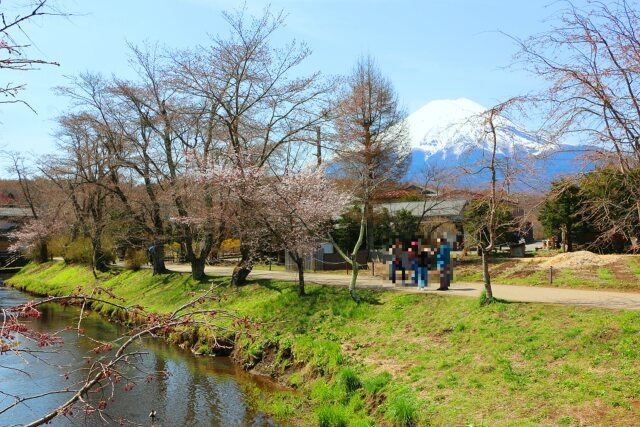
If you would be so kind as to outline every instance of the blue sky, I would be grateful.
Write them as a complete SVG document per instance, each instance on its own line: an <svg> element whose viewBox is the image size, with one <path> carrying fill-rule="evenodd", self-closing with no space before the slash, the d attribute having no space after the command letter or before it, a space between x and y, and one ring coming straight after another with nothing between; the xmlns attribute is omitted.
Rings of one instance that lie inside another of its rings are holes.
<svg viewBox="0 0 640 427"><path fill-rule="evenodd" d="M542 0L425 0L421 1L349 0L274 0L270 2L246 0L248 9L257 15L269 2L273 11L282 9L288 14L286 27L277 34L277 42L294 38L307 42L314 52L305 65L305 71L318 70L328 74L347 74L360 55L368 53L375 57L382 71L390 78L409 114L433 99L466 97L487 106L512 96L529 92L540 84L525 73L508 67L516 50L514 43L497 30L522 38L541 31L550 25L546 20L562 6ZM60 67L43 67L39 70L17 73L0 70L0 83L14 82L28 84L22 96L38 113L18 105L0 105L0 146L5 149L40 154L54 150L55 117L65 111L66 101L57 97L50 89L65 83L65 77L86 71L128 76L126 43L156 42L175 48L207 44L209 34L224 34L228 31L220 12L242 3L218 0L57 0L59 7L76 15L69 18L51 17L39 19L25 27L34 45L30 54L61 63Z"/></svg>

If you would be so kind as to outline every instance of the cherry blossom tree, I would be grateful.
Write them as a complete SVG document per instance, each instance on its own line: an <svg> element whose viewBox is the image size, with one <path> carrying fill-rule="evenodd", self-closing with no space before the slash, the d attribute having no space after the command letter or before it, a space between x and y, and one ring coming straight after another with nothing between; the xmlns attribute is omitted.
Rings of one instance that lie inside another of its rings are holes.
<svg viewBox="0 0 640 427"><path fill-rule="evenodd" d="M235 169L244 171L253 166L280 169L281 154L292 146L309 144L311 134L315 135L316 127L327 120L324 113L333 84L322 77L319 72L303 75L297 74L312 51L304 44L293 41L277 47L273 41L276 33L284 24L284 14L271 12L268 8L259 16L249 16L245 7L223 14L231 31L226 37L216 36L212 38L210 46L202 46L192 50L175 52L171 55L173 78L180 93L190 98L191 112L195 121L202 124L201 129L206 130L197 138L193 133L190 142L180 136L181 144L194 146L196 139L203 141L213 140L220 155L244 162ZM241 248L242 258L233 275L234 284L242 284L251 270L251 250L242 244ZM199 149L202 162L207 158L206 153ZM179 216L193 216L186 211Z"/></svg>
<svg viewBox="0 0 640 427"><path fill-rule="evenodd" d="M338 213L342 212L350 201L348 195L338 190L335 186L327 177L324 168L318 168L296 173L288 174L284 176L271 179L261 196L263 209L258 212L258 222L265 230L272 250L287 250L297 266L298 274L299 295L304 296L304 257L312 254L327 240L327 236L331 228L331 220L335 218Z"/></svg>
<svg viewBox="0 0 640 427"><path fill-rule="evenodd" d="M9 233L8 236L12 243L8 250L12 252L26 253L30 252L34 253L34 258L36 262L42 263L49 260L49 253L47 247L48 241L53 237L64 230L63 224L56 215L59 211L46 215L37 218L31 219L21 226L19 230Z"/></svg>
<svg viewBox="0 0 640 427"><path fill-rule="evenodd" d="M288 251L295 262L298 270L299 286L299 295L304 295L304 257L311 254L324 242L331 227L331 220L344 209L349 201L349 197L345 193L338 190L322 168L307 168L302 171L292 171L283 175L275 175L266 166L255 166L249 159L235 156L230 162L219 161L204 168L200 168L200 180L208 183L210 187L223 196L225 209L212 209L204 211L199 217L182 218L182 222L201 223L214 222L221 217L226 217L227 225L235 236L240 238L246 251L245 258L249 268L258 256L266 251Z"/></svg>
<svg viewBox="0 0 640 427"><path fill-rule="evenodd" d="M31 213L31 218L18 230L8 236L13 242L9 249L11 252L30 253L36 262L45 262L49 260L48 242L60 229L62 207L65 203L61 195L50 182L37 175L33 166L22 154L14 152L5 152L4 155L10 160L11 164L7 171L17 178L19 188L22 193L22 199Z"/></svg>

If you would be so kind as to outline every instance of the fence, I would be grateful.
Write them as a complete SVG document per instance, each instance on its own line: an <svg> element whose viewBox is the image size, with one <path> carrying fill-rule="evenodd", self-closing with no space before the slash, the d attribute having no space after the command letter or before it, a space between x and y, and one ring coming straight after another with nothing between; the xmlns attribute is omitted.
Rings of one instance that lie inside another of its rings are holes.
<svg viewBox="0 0 640 427"><path fill-rule="evenodd" d="M337 253L326 253L321 249L310 255L304 256L304 269L307 271L322 271L345 270L352 267ZM287 250L285 254L285 266L286 270L293 271L297 270L297 266ZM361 268L367 268L367 250L360 250L357 255L357 261L360 265Z"/></svg>

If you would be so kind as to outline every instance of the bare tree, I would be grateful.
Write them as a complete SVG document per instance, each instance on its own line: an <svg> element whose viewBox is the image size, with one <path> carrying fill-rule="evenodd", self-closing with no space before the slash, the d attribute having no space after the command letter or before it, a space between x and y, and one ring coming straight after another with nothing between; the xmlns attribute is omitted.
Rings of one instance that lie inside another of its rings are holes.
<svg viewBox="0 0 640 427"><path fill-rule="evenodd" d="M89 114L69 114L60 118L58 154L54 156L48 156L42 159L40 169L67 197L75 215L75 222L71 226L90 239L92 251L92 268L102 271L107 270L107 261L102 245L106 228L110 219L110 203L113 199L113 194L109 189L109 184L118 167L112 160L112 156L104 141L108 138Z"/></svg>
<svg viewBox="0 0 640 427"><path fill-rule="evenodd" d="M443 206L447 201L455 197L455 193L453 187L457 177L455 173L449 168L431 164L427 164L420 172L419 178L419 182L422 187L423 194L421 194L423 199L417 222L417 229L413 232L416 236L420 234L430 235L442 225L448 222L448 219L429 223L425 226L426 219L431 216L437 217Z"/></svg>
<svg viewBox="0 0 640 427"><path fill-rule="evenodd" d="M608 2L589 2L586 10L582 9L567 0L558 22L551 30L524 40L516 40L521 48L518 58L526 68L549 82L548 88L540 94L538 99L545 108L544 115L548 120L544 127L555 137L577 135L584 143L596 146L592 158L602 164L615 164L627 181L625 185L634 202L629 205L631 210L617 219L617 223L610 223L608 237L621 234L631 241L638 240L638 228L634 225L640 222L640 190L634 173L640 166L640 100L638 96L640 88L640 40L637 29L640 22L640 12L634 2L623 0Z"/></svg>
<svg viewBox="0 0 640 427"><path fill-rule="evenodd" d="M362 217L359 237L351 253L347 255L343 248L337 248L338 252L353 268L350 290L353 299L358 300L355 289L358 271L357 253L366 239L370 260L370 253L373 248L373 194L381 184L387 181L401 178L405 174L410 154L408 134L405 121L406 113L400 108L398 99L391 83L378 69L373 58L368 56L359 60L350 76L333 112L336 144L334 148L336 152L334 161L339 173L353 183L357 200L362 212Z"/></svg>
<svg viewBox="0 0 640 427"><path fill-rule="evenodd" d="M40 65L60 65L56 62L32 57L29 53L30 39L25 28L30 22L39 17L55 15L63 16L66 15L51 5L54 1L46 0L31 0L23 2L14 2L13 8L7 7L4 1L0 6L0 56L0 69L23 71L33 70ZM0 87L0 103L22 103L31 108L25 101L18 98L19 92L24 89L24 84L10 82Z"/></svg>
<svg viewBox="0 0 640 427"><path fill-rule="evenodd" d="M482 260L483 280L486 294L485 303L491 303L493 299L489 266L490 261L489 256L503 235L513 229L517 221L524 219L513 215L511 207L516 201L509 191L517 179L525 180L531 166L526 157L520 155L510 139L513 135L517 135L513 122L504 119L504 115L511 109L517 108L523 102L524 98L516 97L499 104L470 119L475 129L476 144L471 149L482 148L484 154L481 159L473 164L463 166L464 170L477 180L487 182L487 190L468 206L466 212L467 222L471 227L471 235L479 250Z"/></svg>

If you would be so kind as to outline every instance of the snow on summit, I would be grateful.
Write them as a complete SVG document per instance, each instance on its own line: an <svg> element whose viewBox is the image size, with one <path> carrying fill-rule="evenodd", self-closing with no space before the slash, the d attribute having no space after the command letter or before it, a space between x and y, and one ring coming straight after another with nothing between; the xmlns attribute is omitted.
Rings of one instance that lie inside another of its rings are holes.
<svg viewBox="0 0 640 427"><path fill-rule="evenodd" d="M427 158L439 152L444 158L448 154L459 155L471 148L484 148L481 140L486 139L485 143L489 142L485 136L485 127L479 115L488 109L471 100L463 98L452 100L437 100L429 102L407 118L411 139L412 148L422 150ZM500 152L509 152L517 148L523 148L528 151L539 152L544 150L543 145L532 136L521 130L511 121L503 117L498 117L495 123L498 130L498 143Z"/></svg>

